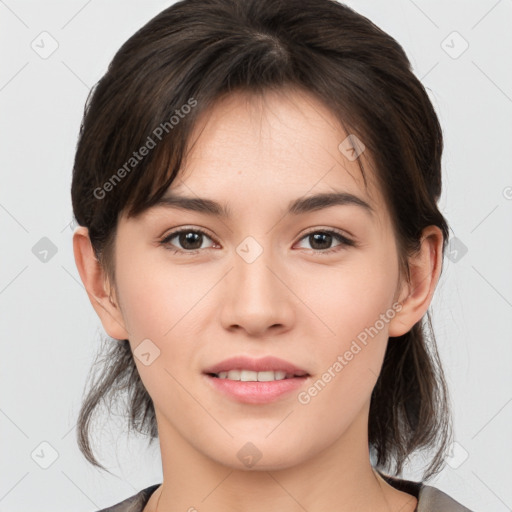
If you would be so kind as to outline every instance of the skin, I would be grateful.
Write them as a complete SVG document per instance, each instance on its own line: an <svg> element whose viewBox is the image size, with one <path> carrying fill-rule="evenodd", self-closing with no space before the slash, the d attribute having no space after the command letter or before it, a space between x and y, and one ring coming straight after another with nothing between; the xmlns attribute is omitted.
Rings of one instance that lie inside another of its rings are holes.
<svg viewBox="0 0 512 512"><path fill-rule="evenodd" d="M220 219L208 214L163 207L149 210L133 220L120 216L115 247L115 289L93 254L86 227L77 228L73 239L76 264L90 299L109 337L129 340L133 351L148 338L161 353L148 367L134 357L140 376L155 406L162 457L163 482L148 502L144 512L168 511L196 510L254 512L263 510L298 511L414 511L417 499L388 485L371 467L368 449L368 416L371 393L379 374L389 337L406 333L427 313L441 270L442 231L433 225L424 230L420 252L409 258L411 282L400 281L397 248L388 210L366 164L369 185L366 189L357 162L346 159L337 147L347 136L329 109L308 93L288 90L286 94L267 92L263 98L233 93L221 100L197 123L192 139L194 143L178 179L170 187L179 195L206 197L229 206L233 218ZM352 360L307 404L300 404L295 391L271 404L241 404L221 394L206 383L202 370L233 355L261 356L274 355L303 368L311 375L301 390L307 389L348 349L355 338L397 302L403 306ZM289 201L307 195L337 191L347 191L370 203L376 214L372 216L356 205L340 205L298 215L284 214ZM188 250L176 236L166 247L158 243L176 227L207 229L197 254L174 254L170 248ZM358 242L358 247L340 245L336 238L316 245L307 232L340 229L347 237ZM247 263L235 250L248 235L254 238L264 251L253 263ZM236 454L250 440L262 455L256 465L248 469ZM337 249L328 255L320 254L331 248ZM360 156L368 163L367 151Z"/></svg>

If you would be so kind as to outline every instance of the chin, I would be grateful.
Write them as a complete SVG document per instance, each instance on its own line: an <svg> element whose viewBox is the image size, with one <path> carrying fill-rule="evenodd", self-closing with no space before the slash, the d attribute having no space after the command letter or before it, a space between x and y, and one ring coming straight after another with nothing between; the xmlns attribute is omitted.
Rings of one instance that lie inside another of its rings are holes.
<svg viewBox="0 0 512 512"><path fill-rule="evenodd" d="M274 471L287 469L299 465L308 458L308 454L303 442L298 438L295 443L283 443L279 438L270 442L265 437L266 433L259 438L252 436L253 441L248 441L245 435L243 441L234 440L220 452L205 454L217 463L238 471Z"/></svg>

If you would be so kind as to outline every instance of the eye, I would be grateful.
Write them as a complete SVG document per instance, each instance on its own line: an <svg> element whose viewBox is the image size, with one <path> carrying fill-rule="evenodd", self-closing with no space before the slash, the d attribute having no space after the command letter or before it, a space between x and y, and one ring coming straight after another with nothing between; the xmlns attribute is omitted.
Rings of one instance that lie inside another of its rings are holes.
<svg viewBox="0 0 512 512"><path fill-rule="evenodd" d="M197 228L181 228L170 233L159 243L175 253L181 253L196 254L200 249L211 248L203 246L204 239L212 240L205 231ZM180 245L181 247L176 248L176 243ZM175 243L171 242L176 239Z"/></svg>
<svg viewBox="0 0 512 512"><path fill-rule="evenodd" d="M160 244L175 254L179 253L186 254L195 254L204 249L212 248L215 244L213 240L204 230L197 228L180 228L169 233L165 238L160 241ZM318 229L311 231L301 238L301 240L307 240L311 246L311 250L323 255L339 251L345 246L356 246L356 243L336 230L330 229ZM204 246L205 239L209 240L214 243L209 246ZM332 242L337 242L336 246L332 247Z"/></svg>
<svg viewBox="0 0 512 512"><path fill-rule="evenodd" d="M306 240L311 244L311 249L323 255L339 251L345 246L356 246L355 242L335 230L330 229L328 230L321 230L317 229L306 234L301 240ZM332 241L337 241L338 245L331 247Z"/></svg>

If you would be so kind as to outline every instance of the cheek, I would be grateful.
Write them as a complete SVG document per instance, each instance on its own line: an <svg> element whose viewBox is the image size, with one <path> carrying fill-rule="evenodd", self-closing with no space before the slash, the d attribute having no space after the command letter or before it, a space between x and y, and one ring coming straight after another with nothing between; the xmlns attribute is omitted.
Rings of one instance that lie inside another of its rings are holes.
<svg viewBox="0 0 512 512"><path fill-rule="evenodd" d="M343 422L355 415L369 398L379 375L387 345L389 321L394 317L395 311L392 307L394 289L398 275L393 272L394 264L393 257L384 253L360 255L343 267L332 271L327 279L319 280L321 274L308 276L308 284L322 282L324 286L309 287L310 291L306 302L317 317L311 325L321 326L321 330L309 336L316 336L313 350L318 356L317 370L312 385L301 398L300 404L311 404L306 407L307 414L322 415L324 410L329 410L336 428L341 428ZM343 406L331 408L334 403Z"/></svg>
<svg viewBox="0 0 512 512"><path fill-rule="evenodd" d="M130 258L120 259L118 267L117 279L123 317L134 342L146 338L154 339L156 343L165 343L183 323L190 323L189 314L193 313L201 299L207 292L210 285L208 279L204 280L198 279L197 274L189 267L171 265L166 259L158 249L152 258L148 251L144 254L138 254L134 251L130 254Z"/></svg>
<svg viewBox="0 0 512 512"><path fill-rule="evenodd" d="M362 332L376 324L378 329L387 333L387 323L383 326L379 316L388 312L391 306L398 274L393 272L394 265L393 258L385 255L360 253L353 258L337 268L332 268L327 272L320 266L316 271L303 273L308 277L301 281L302 285L298 295L304 298L310 313L317 319L315 325L320 327L317 333L330 347L341 350Z"/></svg>
<svg viewBox="0 0 512 512"><path fill-rule="evenodd" d="M310 385L298 398L304 417L320 425L326 438L333 437L344 431L369 401L380 372L387 345L387 324L382 318L392 319L391 313L386 316L389 307L390 290L386 278L361 274L360 276L352 275L330 284L328 291L323 294L318 294L319 315L335 334L329 333L315 344L314 352L319 356L317 368Z"/></svg>
<svg viewBox="0 0 512 512"><path fill-rule="evenodd" d="M130 259L120 262L117 279L123 317L126 326L130 334L130 343L138 371L143 384L154 401L158 404L163 400L173 403L187 403L187 396L180 389L178 382L183 382L188 370L196 365L194 358L197 351L197 344L200 338L193 330L199 330L200 323L198 317L201 313L201 300L211 286L208 280L200 282L192 271L188 271L183 267L171 270L171 266L162 261L147 262L147 256L139 258L134 253ZM142 352L149 352L151 360L150 364L143 363L137 356Z"/></svg>
<svg viewBox="0 0 512 512"><path fill-rule="evenodd" d="M201 334L202 326L209 321L208 294L217 278L210 271L202 275L195 267L173 266L162 255L148 262L148 253L139 256L133 250L129 258L119 262L117 279L123 317L130 336L130 343L135 357L146 345L158 355L148 367L135 358L141 378L151 395L157 393L163 382L168 383L167 393L174 389L175 383L166 370L181 381L188 370L198 367L197 357L200 341L205 336ZM136 348L145 340L150 340L152 344L141 345L141 349Z"/></svg>

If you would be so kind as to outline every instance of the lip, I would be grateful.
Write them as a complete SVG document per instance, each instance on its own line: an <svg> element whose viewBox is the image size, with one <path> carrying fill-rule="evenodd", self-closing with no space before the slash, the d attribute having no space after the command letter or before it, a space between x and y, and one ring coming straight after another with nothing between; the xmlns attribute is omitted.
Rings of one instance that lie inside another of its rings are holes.
<svg viewBox="0 0 512 512"><path fill-rule="evenodd" d="M284 371L289 374L293 374L299 376L307 376L308 372L298 367L287 361L272 356L268 356L256 359L245 356L236 356L220 362L206 369L203 373L208 374L217 374L220 372L240 369L244 369L258 372L261 371Z"/></svg>
<svg viewBox="0 0 512 512"><path fill-rule="evenodd" d="M257 359L241 356L227 359L208 368L203 372L203 376L216 391L238 402L249 404L264 404L274 402L303 386L310 376L308 372L285 360L269 356ZM288 374L294 374L294 377L273 381L237 381L217 378L213 374L238 369L242 369L254 371L284 371Z"/></svg>
<svg viewBox="0 0 512 512"><path fill-rule="evenodd" d="M203 376L211 386L217 391L235 401L247 404L265 404L274 402L297 390L305 384L309 377L295 377L282 380L266 382L249 382L235 381L227 379L221 379L208 375Z"/></svg>

